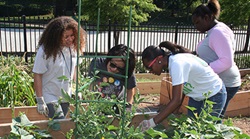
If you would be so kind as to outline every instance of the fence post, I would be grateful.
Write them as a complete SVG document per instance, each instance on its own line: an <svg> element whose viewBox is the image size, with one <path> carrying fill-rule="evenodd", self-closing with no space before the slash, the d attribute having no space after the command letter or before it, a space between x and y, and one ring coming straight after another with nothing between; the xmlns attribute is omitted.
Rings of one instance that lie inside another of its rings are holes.
<svg viewBox="0 0 250 139"><path fill-rule="evenodd" d="M108 52L111 48L111 19L109 19L108 24L109 24L108 33Z"/></svg>
<svg viewBox="0 0 250 139"><path fill-rule="evenodd" d="M174 39L175 44L177 44L178 36L178 28L179 24L180 23L176 22L175 31L175 41Z"/></svg>
<svg viewBox="0 0 250 139"><path fill-rule="evenodd" d="M247 52L248 46L249 46L248 43L249 45L250 31L250 16L248 20L248 25L247 29L246 40L245 45L243 51L243 52Z"/></svg>
<svg viewBox="0 0 250 139"><path fill-rule="evenodd" d="M28 61L27 48L27 40L26 27L26 16L24 15L22 16L23 22L23 26L24 40L24 48L25 60L26 64Z"/></svg>

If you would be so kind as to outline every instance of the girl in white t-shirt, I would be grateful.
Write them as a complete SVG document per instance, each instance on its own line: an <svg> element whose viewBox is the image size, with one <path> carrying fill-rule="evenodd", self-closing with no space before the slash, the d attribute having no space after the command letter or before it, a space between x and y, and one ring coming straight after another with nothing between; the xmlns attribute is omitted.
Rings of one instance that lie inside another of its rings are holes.
<svg viewBox="0 0 250 139"><path fill-rule="evenodd" d="M69 103L62 100L62 104L57 101L62 97L62 90L63 90L70 95L72 94L72 80L75 79L76 53L78 48L77 44L78 32L80 30L80 53L82 52L86 42L86 35L85 31L81 28L78 30L78 23L71 17L62 16L54 19L49 22L42 35L39 41L39 47L37 52L33 69L34 77L34 84L36 96L37 104L37 111L41 114L48 115L49 118L60 119L65 118L68 111ZM64 76L68 79L58 79Z"/></svg>
<svg viewBox="0 0 250 139"><path fill-rule="evenodd" d="M140 125L143 132L144 131L158 124L162 121L172 113L182 104L183 98L185 95L189 97L189 106L197 108L196 113L200 114L201 110L204 106L204 102L205 98L204 93L211 92L208 96L209 100L214 102L212 115L219 117L225 104L227 94L226 93L224 85L222 81L219 77L211 68L207 63L198 57L190 53L190 51L183 47L167 41L162 43L158 46L150 46L145 49L142 54L142 58L144 66L152 73L157 75L161 74L163 70L169 70L169 73L172 79L172 98L170 102L166 105L164 109L160 111L158 115L151 119L142 121ZM162 48L167 48L170 52L165 52ZM187 115L193 116L193 113L189 111Z"/></svg>

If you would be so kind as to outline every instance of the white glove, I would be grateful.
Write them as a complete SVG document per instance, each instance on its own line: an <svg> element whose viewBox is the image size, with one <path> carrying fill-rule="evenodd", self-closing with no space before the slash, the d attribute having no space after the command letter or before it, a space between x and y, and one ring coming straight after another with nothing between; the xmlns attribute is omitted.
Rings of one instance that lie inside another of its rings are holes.
<svg viewBox="0 0 250 139"><path fill-rule="evenodd" d="M81 100L82 100L82 93L80 92L78 92L78 99Z"/></svg>
<svg viewBox="0 0 250 139"><path fill-rule="evenodd" d="M154 121L152 117L150 120L144 120L139 124L139 128L140 127L142 132L143 132L149 129L150 128L152 128L156 126L155 122Z"/></svg>
<svg viewBox="0 0 250 139"><path fill-rule="evenodd" d="M43 114L46 116L48 116L48 112L49 112L46 104L43 97L36 97L37 103L37 109L38 113Z"/></svg>
<svg viewBox="0 0 250 139"><path fill-rule="evenodd" d="M128 112L132 112L132 104L127 104L126 107L126 111Z"/></svg>

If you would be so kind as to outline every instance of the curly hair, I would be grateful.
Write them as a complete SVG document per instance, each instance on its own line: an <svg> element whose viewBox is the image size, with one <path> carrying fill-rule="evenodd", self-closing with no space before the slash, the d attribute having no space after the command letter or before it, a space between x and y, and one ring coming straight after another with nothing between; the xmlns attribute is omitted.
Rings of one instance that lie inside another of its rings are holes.
<svg viewBox="0 0 250 139"><path fill-rule="evenodd" d="M40 46L43 46L44 47L44 51L46 55L46 59L53 57L54 61L55 61L57 55L62 49L61 42L62 44L63 33L67 30L72 29L74 34L74 38L78 38L78 24L73 18L65 16L61 16L53 19L48 23L38 43L40 48ZM86 44L87 36L86 32L80 27L80 34L79 38L80 44L80 53L83 53L84 48ZM75 39L74 42L74 51L77 51L78 47L78 39Z"/></svg>

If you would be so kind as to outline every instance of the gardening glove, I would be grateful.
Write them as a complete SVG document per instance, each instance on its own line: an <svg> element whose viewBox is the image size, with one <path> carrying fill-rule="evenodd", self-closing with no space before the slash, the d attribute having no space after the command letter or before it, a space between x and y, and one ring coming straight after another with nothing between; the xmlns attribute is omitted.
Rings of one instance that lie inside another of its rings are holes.
<svg viewBox="0 0 250 139"><path fill-rule="evenodd" d="M139 128L140 127L142 132L143 132L149 129L150 128L152 128L156 126L155 122L154 121L152 117L150 120L144 120L139 124Z"/></svg>
<svg viewBox="0 0 250 139"><path fill-rule="evenodd" d="M127 105L126 103L126 111L128 112L132 112L132 104L128 103Z"/></svg>
<svg viewBox="0 0 250 139"><path fill-rule="evenodd" d="M78 99L81 100L82 100L82 93L80 92L78 92Z"/></svg>
<svg viewBox="0 0 250 139"><path fill-rule="evenodd" d="M36 97L37 103L37 109L38 113L43 114L46 116L48 116L48 112L49 112L46 104L43 97Z"/></svg>

